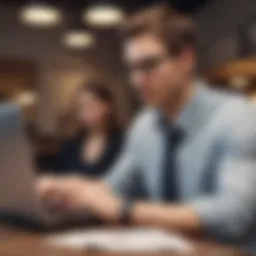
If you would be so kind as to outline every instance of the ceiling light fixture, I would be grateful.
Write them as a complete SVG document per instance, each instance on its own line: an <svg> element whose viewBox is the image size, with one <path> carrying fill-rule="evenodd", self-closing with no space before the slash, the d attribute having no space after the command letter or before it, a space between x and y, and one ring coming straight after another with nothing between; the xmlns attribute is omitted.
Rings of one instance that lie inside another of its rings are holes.
<svg viewBox="0 0 256 256"><path fill-rule="evenodd" d="M65 45L67 47L75 49L85 49L90 47L94 44L95 40L94 36L90 32L83 30L69 30L71 31L67 31L63 38L63 42Z"/></svg>
<svg viewBox="0 0 256 256"><path fill-rule="evenodd" d="M39 2L32 3L23 7L20 12L20 18L21 22L27 25L33 26L36 27L51 27L57 25L61 22L62 17L61 12L58 8L39 1Z"/></svg>
<svg viewBox="0 0 256 256"><path fill-rule="evenodd" d="M101 27L103 28L108 27L112 27L118 25L124 18L124 12L118 7L113 5L103 4L101 5L96 5L91 7L83 12L83 18L84 22L96 27Z"/></svg>

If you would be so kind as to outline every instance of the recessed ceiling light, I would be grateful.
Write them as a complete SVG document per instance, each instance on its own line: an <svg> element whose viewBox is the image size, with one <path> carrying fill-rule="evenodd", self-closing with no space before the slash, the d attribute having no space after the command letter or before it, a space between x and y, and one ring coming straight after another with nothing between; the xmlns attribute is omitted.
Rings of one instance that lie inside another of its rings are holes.
<svg viewBox="0 0 256 256"><path fill-rule="evenodd" d="M31 4L26 6L21 9L20 14L20 18L22 22L23 23L27 25L38 27L49 27L54 26L60 23L61 21L62 16L60 10L56 7L41 3L37 3L35 4Z"/></svg>
<svg viewBox="0 0 256 256"><path fill-rule="evenodd" d="M98 27L110 27L118 25L124 18L124 13L121 9L116 6L110 5L98 5L90 7L87 11L86 9L83 14L83 19L85 22Z"/></svg>
<svg viewBox="0 0 256 256"><path fill-rule="evenodd" d="M63 42L65 45L67 47L75 49L83 49L91 47L94 44L95 40L94 36L90 33L91 32L80 30L82 31L76 30L67 31L63 38Z"/></svg>

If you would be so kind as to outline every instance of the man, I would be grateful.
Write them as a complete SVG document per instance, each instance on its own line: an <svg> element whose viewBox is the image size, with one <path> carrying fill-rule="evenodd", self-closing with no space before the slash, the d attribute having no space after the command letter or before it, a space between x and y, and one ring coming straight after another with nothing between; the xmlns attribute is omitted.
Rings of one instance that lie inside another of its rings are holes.
<svg viewBox="0 0 256 256"><path fill-rule="evenodd" d="M123 27L124 49L124 57L133 84L147 107L136 119L128 135L126 148L110 174L101 181L92 181L78 177L41 180L39 186L39 191L44 200L49 201L61 211L84 210L106 221L113 222L128 222L135 225L155 226L167 228L181 232L204 232L218 239L226 239L230 241L249 242L251 231L256 219L256 109L244 99L215 92L203 86L195 80L196 60L196 32L194 24L190 19L163 6L155 6L130 18ZM144 196L133 197L137 189L144 191Z"/></svg>

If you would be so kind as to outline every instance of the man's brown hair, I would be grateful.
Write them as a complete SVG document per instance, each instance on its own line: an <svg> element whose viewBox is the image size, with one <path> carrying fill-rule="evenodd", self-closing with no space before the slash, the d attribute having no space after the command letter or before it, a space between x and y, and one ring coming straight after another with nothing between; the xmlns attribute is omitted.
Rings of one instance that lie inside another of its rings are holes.
<svg viewBox="0 0 256 256"><path fill-rule="evenodd" d="M174 55L178 55L184 48L189 47L196 48L196 27L192 19L185 15L172 9L166 4L162 4L160 5L154 5L129 17L125 22L121 28L121 35L124 40L128 40L145 33L151 34L159 38L166 45L168 49L170 54Z"/></svg>

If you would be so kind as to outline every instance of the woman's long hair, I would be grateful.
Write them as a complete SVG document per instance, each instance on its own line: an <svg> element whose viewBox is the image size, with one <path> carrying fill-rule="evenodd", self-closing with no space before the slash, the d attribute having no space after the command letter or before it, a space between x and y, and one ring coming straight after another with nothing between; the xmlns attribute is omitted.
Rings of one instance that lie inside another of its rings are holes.
<svg viewBox="0 0 256 256"><path fill-rule="evenodd" d="M71 105L66 113L61 117L60 122L60 129L63 136L67 137L72 137L78 135L85 134L86 130L79 121L76 114L76 100L79 94L84 92L86 93L90 93L94 95L102 101L107 103L110 105L111 113L109 119L109 131L121 131L124 129L125 123L123 116L122 110L122 106L120 106L121 101L118 97L116 89L110 80L105 77L101 76L94 76L91 77L79 87L75 91L73 96L71 100Z"/></svg>

